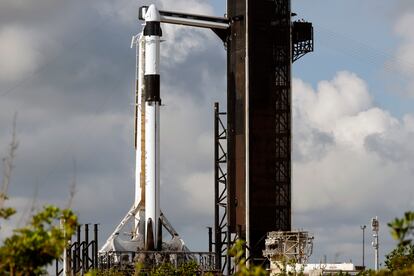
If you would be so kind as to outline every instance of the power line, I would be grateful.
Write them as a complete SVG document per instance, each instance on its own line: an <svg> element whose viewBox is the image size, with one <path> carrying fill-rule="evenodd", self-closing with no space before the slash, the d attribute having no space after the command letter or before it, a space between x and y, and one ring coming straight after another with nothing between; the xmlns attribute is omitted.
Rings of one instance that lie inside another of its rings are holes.
<svg viewBox="0 0 414 276"><path fill-rule="evenodd" d="M316 40L319 41L327 48L340 52L357 60L377 66L380 65L388 72L398 73L398 67L403 65L414 72L414 64L396 57L394 53L387 51L381 50L365 42L360 41L344 34L336 32L328 28L318 25L315 29L321 34Z"/></svg>

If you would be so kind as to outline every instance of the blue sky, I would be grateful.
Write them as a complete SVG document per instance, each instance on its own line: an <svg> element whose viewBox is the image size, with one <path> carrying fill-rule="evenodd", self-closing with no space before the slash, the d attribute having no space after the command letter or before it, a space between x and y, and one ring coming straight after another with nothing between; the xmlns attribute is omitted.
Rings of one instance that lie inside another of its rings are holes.
<svg viewBox="0 0 414 276"><path fill-rule="evenodd" d="M315 252L312 260L318 262L325 254L330 261L360 261L360 224L369 224L370 218L378 214L381 224L381 254L388 252L394 245L384 223L414 207L414 192L411 185L414 174L414 115L412 66L414 58L410 51L414 45L414 4L408 0L389 1L295 0L292 7L299 17L315 23L315 52L304 57L294 64L293 101L294 124L293 133L293 218L295 227L307 229L315 234ZM97 222L101 224L101 239L106 238L132 204L134 167L132 106L134 79L134 51L129 48L131 36L141 31L141 24L136 20L137 8L151 1L111 0L87 1L39 0L35 3L28 0L2 0L0 6L0 156L6 155L14 111L18 113L17 131L20 143L10 190L10 203L22 214L1 227L0 239L12 228L23 223L29 211L35 191L37 209L46 202L66 206L70 184L74 178L73 163L76 159L76 193L73 206L82 223ZM162 132L161 142L162 208L189 246L196 250L205 250L207 246L206 226L212 225L212 185L213 181L212 152L212 108L214 101L225 101L225 51L220 41L209 31L163 25L164 41L162 45ZM157 5L166 9L198 13L221 15L224 11L224 1L193 0L158 0ZM367 234L367 262L372 265L370 238Z"/></svg>
<svg viewBox="0 0 414 276"><path fill-rule="evenodd" d="M313 23L315 34L315 53L298 62L294 67L294 76L316 85L319 80L333 77L336 71L347 70L357 73L368 82L377 105L391 111L397 116L401 117L404 113L413 111L414 101L410 98L401 96L383 75L391 74L390 78L392 82L405 80L398 73L386 71L384 67L385 62L394 61L394 52L399 40L393 31L393 24L400 11L396 5L389 1L377 1L371 0L362 2L354 0L348 1L330 1L318 0L314 1L294 0L292 4L292 11L298 14L297 19L304 19ZM216 14L221 15L225 9L225 1L212 1Z"/></svg>
<svg viewBox="0 0 414 276"><path fill-rule="evenodd" d="M294 75L314 84L322 79L331 77L336 71L347 70L354 72L366 80L375 99L377 105L391 111L397 116L401 116L405 113L413 111L414 106L411 98L403 97L390 85L389 81L404 81L398 73L386 71L383 64L394 60L395 49L399 41L394 32L394 23L398 16L398 8L389 1L293 1L293 10L298 13L298 17L302 17L314 23L315 27L315 53L309 56L294 67ZM391 75L389 80L384 75Z"/></svg>

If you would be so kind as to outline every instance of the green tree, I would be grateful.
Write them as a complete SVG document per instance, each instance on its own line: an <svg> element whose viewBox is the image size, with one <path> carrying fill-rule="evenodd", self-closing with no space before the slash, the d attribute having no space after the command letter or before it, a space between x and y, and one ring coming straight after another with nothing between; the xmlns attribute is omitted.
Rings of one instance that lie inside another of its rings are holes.
<svg viewBox="0 0 414 276"><path fill-rule="evenodd" d="M414 246L412 243L412 237L414 233L414 212L406 212L402 218L396 218L388 224L390 231L391 235L398 243L397 247L393 251L389 253L386 257L385 263L387 268L392 272L402 271L403 270L412 269L414 265Z"/></svg>
<svg viewBox="0 0 414 276"><path fill-rule="evenodd" d="M245 242L241 240L237 240L234 246L230 249L229 254L235 258L235 261L237 265L237 270L235 274L237 276L263 276L268 275L266 271L260 266L252 265L247 266L245 255Z"/></svg>
<svg viewBox="0 0 414 276"><path fill-rule="evenodd" d="M61 256L67 243L67 238L73 235L75 231L77 223L77 217L71 210L62 210L53 206L45 206L43 210L33 216L27 226L14 230L12 235L4 240L3 244L0 248L0 275L40 275L45 274L45 267Z"/></svg>
<svg viewBox="0 0 414 276"><path fill-rule="evenodd" d="M409 212L405 212L404 216L401 218L396 218L387 225L391 228L391 235L394 239L398 241L398 245L401 246L399 245L405 246L403 245L411 244L412 240L411 237L413 236L414 232L414 212L408 211Z"/></svg>
<svg viewBox="0 0 414 276"><path fill-rule="evenodd" d="M414 245L410 244L406 244L408 245L400 245L391 252L390 253L386 255L385 264L387 268L391 271L401 270L404 269L412 267L414 264Z"/></svg>
<svg viewBox="0 0 414 276"><path fill-rule="evenodd" d="M0 207L0 219L7 219L16 213L15 209L14 208L6 207ZM0 197L2 197L5 195L0 194Z"/></svg>
<svg viewBox="0 0 414 276"><path fill-rule="evenodd" d="M200 274L199 265L194 261L188 261L176 266L169 262L165 262L156 267L149 269L145 269L145 265L141 263L136 263L135 267L134 276L166 276L164 275L173 276L181 276L210 275L214 274ZM115 269L110 269L108 270L97 270L88 272L85 276L118 276L131 275L131 273L119 271Z"/></svg>

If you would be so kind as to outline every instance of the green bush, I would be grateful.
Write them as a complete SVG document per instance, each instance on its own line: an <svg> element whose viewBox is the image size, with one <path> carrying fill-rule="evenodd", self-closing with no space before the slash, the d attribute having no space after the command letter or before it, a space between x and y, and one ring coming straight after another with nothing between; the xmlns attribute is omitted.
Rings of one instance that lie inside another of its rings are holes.
<svg viewBox="0 0 414 276"><path fill-rule="evenodd" d="M229 250L229 254L233 257L235 258L235 262L237 265L237 270L235 274L237 276L264 276L269 274L260 266L251 265L247 266L245 255L245 242L241 240L237 240L234 246Z"/></svg>
<svg viewBox="0 0 414 276"><path fill-rule="evenodd" d="M388 224L390 231L391 235L398 243L397 247L388 254L386 256L385 262L386 268L378 272L371 271L371 270L362 272L358 275L365 276L397 276L414 275L414 246L411 238L414 233L414 212L406 212L402 218L396 218Z"/></svg>
<svg viewBox="0 0 414 276"><path fill-rule="evenodd" d="M40 275L45 274L45 267L61 256L67 243L67 238L74 234L77 224L77 218L71 210L62 210L53 206L46 206L43 210L33 216L29 224L23 228L15 229L12 235L4 240L3 244L0 248L0 275ZM57 222L62 219L62 226Z"/></svg>
<svg viewBox="0 0 414 276"><path fill-rule="evenodd" d="M385 263L387 268L391 271L393 271L405 269L412 267L414 264L414 245L410 244L406 244L408 245L401 245L396 248L390 253L386 256L386 258Z"/></svg>

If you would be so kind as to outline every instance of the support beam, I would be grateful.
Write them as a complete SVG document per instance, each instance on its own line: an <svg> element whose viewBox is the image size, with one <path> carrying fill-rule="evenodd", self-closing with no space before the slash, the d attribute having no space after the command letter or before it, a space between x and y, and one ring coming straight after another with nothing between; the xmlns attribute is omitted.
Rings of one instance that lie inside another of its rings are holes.
<svg viewBox="0 0 414 276"><path fill-rule="evenodd" d="M229 33L230 25L230 20L226 18L193 14L183 13L168 11L159 11L160 17L160 22L165 23L202 28L210 29L226 44ZM139 19L144 21L144 16L149 7L147 6L142 6L139 10Z"/></svg>
<svg viewBox="0 0 414 276"><path fill-rule="evenodd" d="M193 14L165 11L159 10L160 18L160 23L166 23L197 27L203 28L214 29L228 29L230 25L229 20L226 18L209 16ZM144 16L149 6L142 6L139 11L139 19L144 21Z"/></svg>

